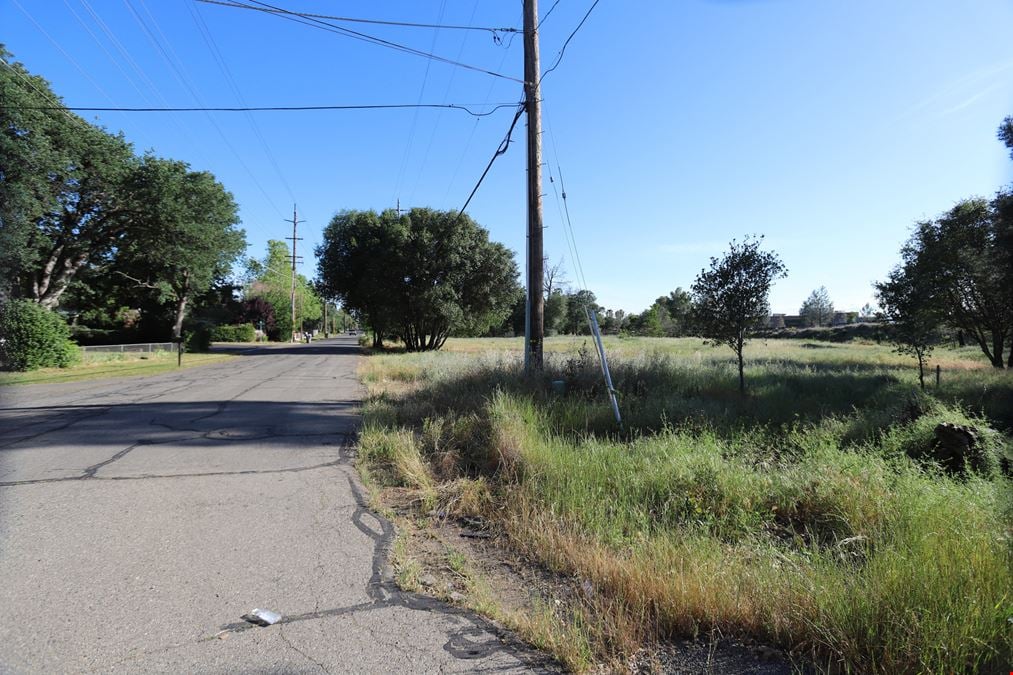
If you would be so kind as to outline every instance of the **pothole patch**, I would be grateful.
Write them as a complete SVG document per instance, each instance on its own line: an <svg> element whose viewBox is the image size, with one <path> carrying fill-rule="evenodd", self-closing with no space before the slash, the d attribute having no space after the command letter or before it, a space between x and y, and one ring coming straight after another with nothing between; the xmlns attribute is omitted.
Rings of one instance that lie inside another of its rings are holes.
<svg viewBox="0 0 1013 675"><path fill-rule="evenodd" d="M215 440L226 440L235 441L260 439L272 436L274 433L272 427L253 426L255 427L227 428L218 429L208 432L204 437Z"/></svg>

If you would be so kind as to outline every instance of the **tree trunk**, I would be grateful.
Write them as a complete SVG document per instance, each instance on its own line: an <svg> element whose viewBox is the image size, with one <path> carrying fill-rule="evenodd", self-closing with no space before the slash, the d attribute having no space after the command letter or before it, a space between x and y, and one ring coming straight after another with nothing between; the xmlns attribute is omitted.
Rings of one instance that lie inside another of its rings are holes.
<svg viewBox="0 0 1013 675"><path fill-rule="evenodd" d="M179 339L182 335L182 328L189 292L189 272L184 272L184 280L183 287L179 293L179 299L177 304L176 317L173 332L173 337Z"/></svg>
<svg viewBox="0 0 1013 675"><path fill-rule="evenodd" d="M85 251L65 257L66 248L61 244L52 249L41 271L37 272L32 285L32 292L33 300L47 309L55 309L62 295L79 269L85 265L89 258L89 254Z"/></svg>
<svg viewBox="0 0 1013 675"><path fill-rule="evenodd" d="M923 351L918 351L917 354L919 370L919 376L920 386L922 390L925 390L924 369L925 358Z"/></svg>
<svg viewBox="0 0 1013 675"><path fill-rule="evenodd" d="M993 331L992 336L993 340L992 353L992 363L995 368L1002 369L1006 367L1003 359L1004 347L1004 335L998 331Z"/></svg>
<svg viewBox="0 0 1013 675"><path fill-rule="evenodd" d="M745 396L744 368L743 355L744 340L740 337L736 344L736 350L738 361L739 387L740 395Z"/></svg>
<svg viewBox="0 0 1013 675"><path fill-rule="evenodd" d="M184 294L177 303L176 316L173 332L173 337L179 339L182 334L182 327L184 319L185 311L188 300L186 295Z"/></svg>

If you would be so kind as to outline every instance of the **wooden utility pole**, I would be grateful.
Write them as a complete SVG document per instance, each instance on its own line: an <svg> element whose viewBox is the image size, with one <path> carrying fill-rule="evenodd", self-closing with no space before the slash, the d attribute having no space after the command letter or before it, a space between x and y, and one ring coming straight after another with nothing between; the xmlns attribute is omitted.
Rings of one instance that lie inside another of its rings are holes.
<svg viewBox="0 0 1013 675"><path fill-rule="evenodd" d="M296 241L303 239L297 236L297 226L300 222L297 217L296 204L293 207L293 219L285 221L293 224L293 235L289 238L292 242L291 267L291 293L290 297L291 303L291 328L292 332L291 339L294 343L296 340L296 286L297 275L296 268L299 257L296 254Z"/></svg>
<svg viewBox="0 0 1013 675"><path fill-rule="evenodd" d="M537 0L524 0L523 16L524 44L524 73L525 105L527 116L527 206L528 210L527 251L527 288L525 334L525 371L530 372L542 370L543 360L544 312L543 283L543 233L541 168L542 164L541 140L540 79Z"/></svg>

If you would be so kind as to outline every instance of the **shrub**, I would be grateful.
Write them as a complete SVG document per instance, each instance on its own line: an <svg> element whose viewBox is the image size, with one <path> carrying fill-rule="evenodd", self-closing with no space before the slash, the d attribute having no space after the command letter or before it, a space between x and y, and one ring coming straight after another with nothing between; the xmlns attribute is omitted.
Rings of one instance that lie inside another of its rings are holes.
<svg viewBox="0 0 1013 675"><path fill-rule="evenodd" d="M211 342L211 331L207 326L201 325L197 325L184 332L184 347L187 352L208 352Z"/></svg>
<svg viewBox="0 0 1013 675"><path fill-rule="evenodd" d="M35 303L25 300L16 300L0 306L0 362L5 368L16 371L26 371L46 367L68 367L79 360L80 354L76 345L69 340L70 330L64 320L57 314Z"/></svg>
<svg viewBox="0 0 1013 675"><path fill-rule="evenodd" d="M255 329L252 323L244 323L246 324L225 325L221 325L213 327L210 332L210 340L214 342L252 342L255 338Z"/></svg>

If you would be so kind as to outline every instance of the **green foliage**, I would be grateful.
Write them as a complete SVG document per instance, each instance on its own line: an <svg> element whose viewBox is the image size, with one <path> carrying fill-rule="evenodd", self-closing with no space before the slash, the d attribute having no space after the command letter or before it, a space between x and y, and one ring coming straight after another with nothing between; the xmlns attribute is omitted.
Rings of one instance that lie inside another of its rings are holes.
<svg viewBox="0 0 1013 675"><path fill-rule="evenodd" d="M624 353L612 359L627 421L626 434L617 437L603 390L594 388L594 363L583 366L571 350L581 341L547 341L545 382L524 377L519 350L513 361L500 350L516 341L454 341L447 346L474 352L370 357L364 374L371 391L365 413L371 448L392 448L370 456L380 477L384 459L394 467L397 444L411 445L411 458L427 460L432 475L453 481L483 456L496 467L494 501L481 515L503 522L513 545L549 566L585 580L620 617L613 623L649 642L717 630L781 645L846 672L990 672L1006 664L1012 647L1008 624L1012 578L1008 542L1009 484L988 471L949 478L930 462L936 424L947 422L977 428L983 452L993 453L1009 440L965 408L980 406L1008 415L998 392L1013 392L1008 374L955 366L951 403L922 394L909 383L911 367L883 347L835 344L813 351L796 342L770 341L752 361L750 379L758 383L749 399L728 398L726 385L735 377L727 360L701 354L699 340L612 340ZM565 398L546 394L546 381L566 374L571 386ZM659 358L654 344L672 350L679 358ZM596 648L614 650L616 634ZM442 493L450 483L418 488Z"/></svg>
<svg viewBox="0 0 1013 675"><path fill-rule="evenodd" d="M810 295L803 303L798 313L806 327L818 327L827 326L831 324L834 314L834 306L825 287L821 287L813 291Z"/></svg>
<svg viewBox="0 0 1013 675"><path fill-rule="evenodd" d="M464 214L416 208L403 215L390 210L382 213L349 211L337 214L325 230L323 244L317 248L319 277L327 295L339 298L344 306L361 315L372 329L377 346L385 336L397 336L410 352L439 349L450 334L479 335L500 324L510 312L516 298L517 270L510 251L487 238L489 233Z"/></svg>
<svg viewBox="0 0 1013 675"><path fill-rule="evenodd" d="M205 292L230 271L232 264L245 248L245 234L234 226L239 222L238 208L232 196L209 172L192 172L185 162L164 159L147 155L128 180L129 207L132 217L131 235L127 245L120 249L118 260L122 277L154 293L158 302L170 304L175 316L173 335L180 335L187 306L195 295Z"/></svg>
<svg viewBox="0 0 1013 675"><path fill-rule="evenodd" d="M693 309L693 322L703 336L718 344L724 344L733 349L738 359L740 394L745 392L743 349L749 332L756 329L769 315L768 295L773 280L787 276L786 268L775 253L762 251L758 248L763 238L746 238L741 245L733 240L723 259L711 258L711 270L702 270L692 285Z"/></svg>
<svg viewBox="0 0 1013 675"><path fill-rule="evenodd" d="M69 340L70 330L60 315L35 303L24 300L15 300L0 305L0 363L8 370L27 371L45 367L57 367L64 368L74 364L80 359L80 349Z"/></svg>
<svg viewBox="0 0 1013 675"><path fill-rule="evenodd" d="M49 309L70 298L70 308L77 318L99 328L130 328L143 336L163 339L171 322L177 335L188 306L226 275L232 260L245 246L242 233L235 229L237 208L231 196L208 173L188 171L187 164L151 157L138 158L121 134L113 134L68 111L35 109L60 101L44 79L31 75L0 46L0 98L4 103L0 118L0 298L10 295L29 298ZM123 305L141 314L125 321L115 313Z"/></svg>
<svg viewBox="0 0 1013 675"><path fill-rule="evenodd" d="M581 289L567 294L565 311L561 320L560 331L569 334L586 335L591 333L589 328L585 307L597 312L600 308L597 304L595 294L588 290Z"/></svg>
<svg viewBox="0 0 1013 675"><path fill-rule="evenodd" d="M691 316L692 312L692 299L689 293L685 291L680 286L666 296L657 298L653 306L658 308L658 319L664 335L670 337L676 337L691 334L692 330Z"/></svg>
<svg viewBox="0 0 1013 675"><path fill-rule="evenodd" d="M255 338L255 326L251 323L243 323L245 324L225 325L219 325L212 328L210 332L210 340L213 342L253 342Z"/></svg>
<svg viewBox="0 0 1013 675"><path fill-rule="evenodd" d="M9 52L0 52L4 64L0 71L0 99L6 103L0 115L0 164L3 168L0 195L0 266L12 273L0 291L11 290L53 309L76 274L87 264L100 262L114 251L129 222L120 205L123 183L135 162L131 147L121 135L113 135L68 111L57 114L48 110L27 110L15 106L51 106L55 96L46 81L27 72L20 64L12 64Z"/></svg>
<svg viewBox="0 0 1013 675"><path fill-rule="evenodd" d="M1013 158L1013 116L1007 116L1003 121L998 130L997 135L999 139L1010 151L1011 158Z"/></svg>
<svg viewBox="0 0 1013 675"><path fill-rule="evenodd" d="M252 278L245 290L247 300L263 299L273 308L273 325L264 324L271 340L289 340L294 332L299 332L322 317L323 305L316 288L302 275L296 274L296 317L293 325L291 306L292 276L289 249L283 240L270 240L266 257L262 261L254 260L248 261L249 273Z"/></svg>
<svg viewBox="0 0 1013 675"><path fill-rule="evenodd" d="M964 200L936 219L919 223L901 252L902 263L878 289L894 300L893 319L906 335L904 344L911 344L911 332L922 336L933 321L961 329L975 341L995 368L1005 368L1004 350L1013 330L1013 228L1013 196L1002 192L990 201L979 198ZM1013 366L1013 347L1009 362Z"/></svg>
<svg viewBox="0 0 1013 675"><path fill-rule="evenodd" d="M925 282L924 276L926 272L919 268L924 264L915 256L910 256L905 261L904 265L893 270L886 281L875 284L878 301L888 325L889 334L899 353L910 354L918 360L920 387L925 388L924 370L926 362L934 346L941 341L940 323L942 314L931 293L931 285Z"/></svg>
<svg viewBox="0 0 1013 675"><path fill-rule="evenodd" d="M212 339L212 330L209 326L202 324L194 324L182 332L183 344L185 351L202 353L210 350Z"/></svg>

